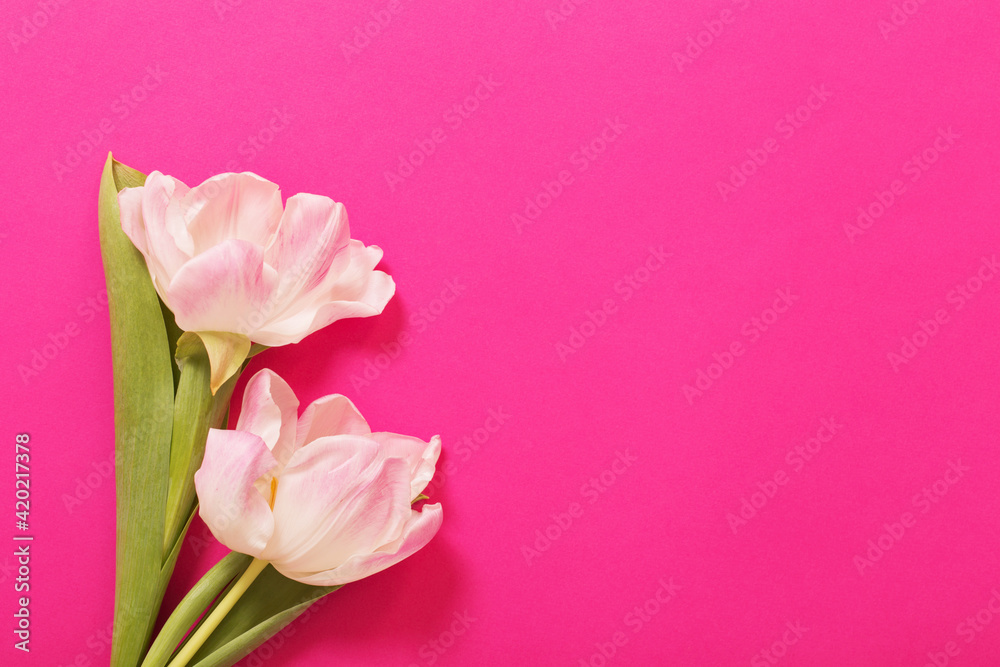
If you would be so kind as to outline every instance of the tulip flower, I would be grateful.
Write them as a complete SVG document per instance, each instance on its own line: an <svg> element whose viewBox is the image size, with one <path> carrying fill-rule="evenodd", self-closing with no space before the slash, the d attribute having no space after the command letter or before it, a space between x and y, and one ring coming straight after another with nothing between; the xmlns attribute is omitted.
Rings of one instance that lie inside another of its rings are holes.
<svg viewBox="0 0 1000 667"><path fill-rule="evenodd" d="M426 442L417 438L386 432L373 432L349 399L331 394L312 403L297 420L298 399L284 381L266 368L249 380L236 430L210 430L203 463L195 478L201 516L220 543L274 566L283 576L308 584L325 586L345 584L381 571L419 550L434 536L442 522L441 504L425 505L420 512L410 506L430 481L442 446L439 435Z"/></svg>
<svg viewBox="0 0 1000 667"><path fill-rule="evenodd" d="M374 269L382 257L382 249L351 239L345 206L325 196L301 193L289 198L283 207L279 186L251 173L223 173L193 188L154 170L140 187L122 189L118 196L122 229L145 259L156 292L172 312L179 327L202 338L213 364L212 392L242 364L253 342L267 347L293 343L341 318L378 315L395 292L392 278Z"/></svg>

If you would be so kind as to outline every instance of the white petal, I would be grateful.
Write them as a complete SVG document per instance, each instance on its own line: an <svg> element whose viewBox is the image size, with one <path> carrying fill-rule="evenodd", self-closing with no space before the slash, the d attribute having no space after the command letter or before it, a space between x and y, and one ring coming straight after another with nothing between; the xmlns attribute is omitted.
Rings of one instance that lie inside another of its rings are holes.
<svg viewBox="0 0 1000 667"><path fill-rule="evenodd" d="M285 576L309 585L326 586L346 584L374 574L391 566L410 556L428 543L439 530L443 519L441 504L424 505L421 511L411 510L409 519L404 527L402 535L396 540L385 545L373 553L355 555L340 566L319 572L304 572L285 569L276 565L276 569Z"/></svg>
<svg viewBox="0 0 1000 667"><path fill-rule="evenodd" d="M282 214L281 194L277 185L252 173L225 173L213 177L192 189L184 199L183 212L188 231L193 239L195 253L201 253L218 244L230 239L247 241L265 248L271 241Z"/></svg>
<svg viewBox="0 0 1000 667"><path fill-rule="evenodd" d="M317 287L327 274L334 257L345 248L350 240L346 210L342 204L320 195L302 193L290 197L286 203L277 233L271 245L266 249L265 260L279 272L279 291L282 296L287 296L289 304L294 304L298 296Z"/></svg>
<svg viewBox="0 0 1000 667"><path fill-rule="evenodd" d="M323 492L315 491L306 498L299 497L299 511L322 514L323 518L307 541L273 561L276 567L292 571L322 571L337 566L358 554L369 554L384 544L398 539L410 514L409 480L406 463L400 459L385 459L378 464L373 475L363 475L342 486L335 497L325 496L326 505L317 505L313 499ZM284 473L279 479L279 491L287 479ZM276 520L282 522L285 516L276 509ZM276 499L275 508L283 499ZM311 446L299 451L307 451Z"/></svg>
<svg viewBox="0 0 1000 667"><path fill-rule="evenodd" d="M254 486L256 480L269 474L278 465L262 438L244 431L209 429L205 454L201 468L195 473L194 480L200 506L200 515L215 537L230 549L257 557L262 553L274 531L274 519L267 501Z"/></svg>
<svg viewBox="0 0 1000 667"><path fill-rule="evenodd" d="M376 432L371 435L383 448L386 457L398 457L406 460L409 467L411 482L411 500L421 493L434 476L435 466L441 452L441 439L439 435L434 435L429 443L414 437L386 432Z"/></svg>
<svg viewBox="0 0 1000 667"><path fill-rule="evenodd" d="M357 491L367 488L381 471L384 459L377 444L368 437L352 435L338 435L318 439L296 450L278 478L274 509L276 523L274 536L265 553L265 559L275 563L295 560L308 553L344 511L344 506Z"/></svg>
<svg viewBox="0 0 1000 667"><path fill-rule="evenodd" d="M275 270L263 263L263 251L261 247L248 242L231 240L223 243L199 255L182 266L168 286L165 301L174 314L179 327L187 331L216 331L240 333L249 336L254 342L260 342L253 336L256 327L274 307L271 297L276 279Z"/></svg>
<svg viewBox="0 0 1000 667"><path fill-rule="evenodd" d="M280 465L286 464L295 447L295 438L299 401L289 386L280 376L268 369L263 369L257 373L248 381L244 393L241 411L236 429L251 432L262 438Z"/></svg>
<svg viewBox="0 0 1000 667"><path fill-rule="evenodd" d="M343 395L333 394L318 399L309 405L299 419L296 436L297 446L302 446L321 437L345 434L366 435L371 433L369 426L352 402Z"/></svg>
<svg viewBox="0 0 1000 667"><path fill-rule="evenodd" d="M320 285L308 293L301 295L295 305L285 308L282 314L272 319L255 332L263 345L277 345L298 342L307 335L341 319L352 317L367 317L380 314L395 292L395 284L391 277L381 271L373 270L382 257L382 250L376 246L365 247L360 241L352 240L346 249L337 254L326 277Z"/></svg>
<svg viewBox="0 0 1000 667"><path fill-rule="evenodd" d="M187 186L178 180L155 171L147 176L143 190L142 215L147 239L148 259L152 258L155 263L155 278L161 289L166 289L173 277L183 264L190 258L190 254L180 247L170 229L168 212L175 198L182 197L187 191Z"/></svg>

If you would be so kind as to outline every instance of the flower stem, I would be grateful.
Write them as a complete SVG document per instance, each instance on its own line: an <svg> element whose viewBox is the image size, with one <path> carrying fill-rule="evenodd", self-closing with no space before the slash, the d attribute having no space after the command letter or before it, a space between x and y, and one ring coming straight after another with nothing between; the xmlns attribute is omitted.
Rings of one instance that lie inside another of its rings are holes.
<svg viewBox="0 0 1000 667"><path fill-rule="evenodd" d="M245 572L189 639L170 663L168 667L185 667L220 623L257 577L267 566L269 562L254 558Z"/></svg>

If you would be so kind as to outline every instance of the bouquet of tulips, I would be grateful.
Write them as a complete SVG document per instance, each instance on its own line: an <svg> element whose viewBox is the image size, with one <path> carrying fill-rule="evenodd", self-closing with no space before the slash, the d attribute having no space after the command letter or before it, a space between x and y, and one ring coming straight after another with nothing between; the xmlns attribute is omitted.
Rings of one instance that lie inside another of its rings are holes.
<svg viewBox="0 0 1000 667"><path fill-rule="evenodd" d="M251 173L218 175L193 188L156 171L147 176L108 157L101 180L99 202L100 240L109 296L114 373L117 526L115 614L111 667L231 666L335 588L383 570L421 549L435 534L443 521L440 504L414 505L433 476L442 441L373 431L349 399L337 393L318 399L301 411L294 391L274 372L262 369L247 382L236 428L226 429L234 386L248 359L272 347L293 343L339 319L378 315L395 292L394 280L376 268L383 251L351 238L344 205L322 195L296 194L283 203L278 186ZM195 511L221 543L232 550L189 591L153 638L154 625L178 555Z"/></svg>

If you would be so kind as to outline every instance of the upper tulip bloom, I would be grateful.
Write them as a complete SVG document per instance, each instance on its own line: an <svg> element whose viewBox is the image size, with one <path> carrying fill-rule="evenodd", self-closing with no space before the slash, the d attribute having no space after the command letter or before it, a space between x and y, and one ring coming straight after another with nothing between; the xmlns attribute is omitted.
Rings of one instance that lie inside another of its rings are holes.
<svg viewBox="0 0 1000 667"><path fill-rule="evenodd" d="M157 293L174 314L179 328L192 332L226 332L240 334L257 343L272 347L301 341L307 335L341 318L379 315L394 292L394 282L385 272L373 270L382 258L382 249L351 239L345 206L325 196L303 193L289 197L283 208L279 186L251 173L225 173L212 177L194 188L154 170L141 187L123 189L119 194L122 229L144 256Z"/></svg>
<svg viewBox="0 0 1000 667"><path fill-rule="evenodd" d="M304 583L323 586L344 584L381 571L419 550L434 536L442 522L441 504L426 505L418 512L410 506L430 481L442 446L439 435L426 442L417 438L385 432L373 432L351 402L343 395L330 395L313 402L297 420L298 401L284 380L265 368L248 381L236 430L210 430L202 466L194 477L203 520L218 540L231 549L271 563L284 576Z"/></svg>

